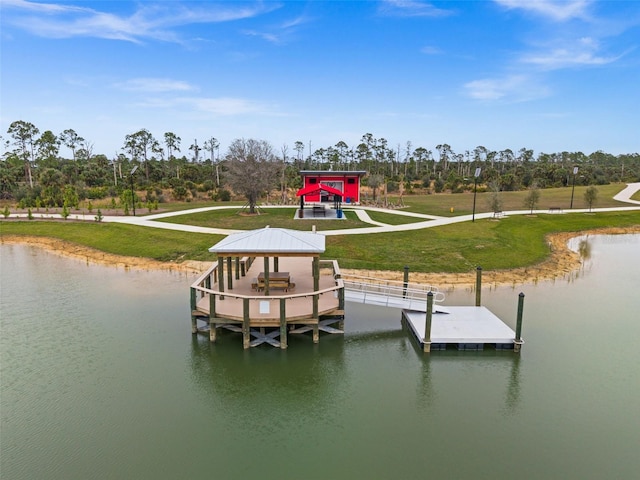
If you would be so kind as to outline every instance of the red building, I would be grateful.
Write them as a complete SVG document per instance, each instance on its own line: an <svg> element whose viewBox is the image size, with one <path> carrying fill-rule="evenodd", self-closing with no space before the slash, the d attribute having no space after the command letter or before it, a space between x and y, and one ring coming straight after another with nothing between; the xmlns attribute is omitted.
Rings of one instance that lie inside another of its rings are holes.
<svg viewBox="0 0 640 480"><path fill-rule="evenodd" d="M300 172L303 182L302 190L306 190L312 187L322 185L338 190L343 194L342 202L348 204L360 204L360 183L361 177L365 175L367 171L320 171L302 170ZM319 189L317 192L306 194L304 201L309 203L318 202L331 202L335 200L330 192Z"/></svg>

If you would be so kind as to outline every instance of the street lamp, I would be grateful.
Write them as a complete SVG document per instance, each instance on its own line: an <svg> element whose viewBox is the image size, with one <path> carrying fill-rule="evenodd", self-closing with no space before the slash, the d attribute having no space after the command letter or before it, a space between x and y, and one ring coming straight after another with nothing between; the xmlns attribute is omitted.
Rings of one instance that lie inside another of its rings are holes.
<svg viewBox="0 0 640 480"><path fill-rule="evenodd" d="M578 168L577 166L573 168L573 181L572 192L571 196L570 209L574 208L573 207L573 200L574 196L575 184L576 176L578 172Z"/></svg>
<svg viewBox="0 0 640 480"><path fill-rule="evenodd" d="M138 164L131 169L130 176L131 193L133 212L133 216L136 216L135 203L134 184L133 180L133 176L137 170L138 168Z"/></svg>
<svg viewBox="0 0 640 480"><path fill-rule="evenodd" d="M479 178L481 172L481 168L479 167L475 169L474 178L474 192L473 207L472 222L475 222L475 218L476 198L477 184L478 176Z"/></svg>

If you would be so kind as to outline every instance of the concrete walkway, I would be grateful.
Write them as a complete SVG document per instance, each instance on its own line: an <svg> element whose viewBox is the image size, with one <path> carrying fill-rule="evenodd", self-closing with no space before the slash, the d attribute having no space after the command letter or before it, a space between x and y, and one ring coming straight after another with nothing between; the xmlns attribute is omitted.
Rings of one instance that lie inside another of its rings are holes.
<svg viewBox="0 0 640 480"><path fill-rule="evenodd" d="M417 230L470 221L473 215L466 215L451 217L442 217L398 210L394 210L372 207L353 206L343 210L354 213L361 221L373 225L369 227L318 231L326 236L380 233L399 231ZM135 225L153 228L199 233L226 235L238 232L242 230L223 229L171 223L156 221L160 219L208 211L230 209L238 209L237 205L232 206L218 206L197 208L186 210L148 215L139 217L125 216L104 216L102 221L106 223L117 223ZM633 204L635 206L585 209L571 209L570 213L575 213L623 211L640 211L640 202L629 198L640 190L640 182L630 184L612 198L617 201ZM405 224L393 225L375 221L369 216L368 211L384 213L423 219L423 221ZM532 214L531 210L504 211L503 216L524 215ZM72 215L68 218L78 220L95 221L95 215ZM475 214L476 219L492 218L495 214L489 212ZM38 214L33 217L40 218L61 218L60 214ZM293 208L290 206L261 206L262 209L279 208ZM28 214L12 214L9 218L26 218ZM533 210L533 214L547 214L549 210Z"/></svg>

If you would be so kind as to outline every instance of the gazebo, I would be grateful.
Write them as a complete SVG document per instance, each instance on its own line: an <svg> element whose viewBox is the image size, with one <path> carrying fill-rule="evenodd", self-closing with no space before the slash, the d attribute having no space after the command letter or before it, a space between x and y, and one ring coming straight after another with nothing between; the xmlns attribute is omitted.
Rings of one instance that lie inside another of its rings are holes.
<svg viewBox="0 0 640 480"><path fill-rule="evenodd" d="M342 218L341 202L344 195L342 192L332 187L322 184L312 184L298 190L296 196L300 197L300 204L299 217L304 218L305 196L310 195L316 195L320 192L325 192L333 196L334 209L336 212L336 218ZM326 210L323 205L314 204L311 209L313 217L321 216L326 217Z"/></svg>
<svg viewBox="0 0 640 480"><path fill-rule="evenodd" d="M287 348L287 329L291 333L313 332L313 342L319 341L319 330L335 333L342 333L329 325L337 322L341 325L344 318L344 288L336 260L320 260L320 254L325 251L325 238L323 234L286 229L266 227L261 229L231 234L210 248L210 252L216 254L218 260L191 287L192 333L209 333L211 342L216 341L216 329L220 327L243 333L243 343L245 348L266 342L282 348ZM197 320L204 320L207 326L198 328Z"/></svg>

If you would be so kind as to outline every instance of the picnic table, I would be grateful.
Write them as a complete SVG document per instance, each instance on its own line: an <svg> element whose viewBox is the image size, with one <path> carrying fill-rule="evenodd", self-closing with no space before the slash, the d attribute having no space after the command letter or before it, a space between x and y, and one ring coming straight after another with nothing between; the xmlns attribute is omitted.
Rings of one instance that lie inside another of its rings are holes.
<svg viewBox="0 0 640 480"><path fill-rule="evenodd" d="M324 205L314 205L312 208L313 215L314 217L321 216L326 216L326 210Z"/></svg>
<svg viewBox="0 0 640 480"><path fill-rule="evenodd" d="M293 288L295 285L291 283L290 272L269 272L269 288L283 288L286 292L289 288ZM265 276L265 272L260 272L257 278L257 281L252 285L255 289L259 291L265 288L266 283Z"/></svg>

